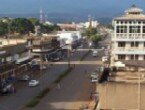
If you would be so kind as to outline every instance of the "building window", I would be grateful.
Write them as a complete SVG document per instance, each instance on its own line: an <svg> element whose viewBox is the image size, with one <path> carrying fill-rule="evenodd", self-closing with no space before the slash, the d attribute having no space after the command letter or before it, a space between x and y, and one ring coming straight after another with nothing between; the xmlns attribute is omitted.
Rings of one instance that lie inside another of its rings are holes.
<svg viewBox="0 0 145 110"><path fill-rule="evenodd" d="M118 42L118 47L125 47L125 42Z"/></svg>
<svg viewBox="0 0 145 110"><path fill-rule="evenodd" d="M117 26L117 32L115 33L127 33L127 26Z"/></svg>
<svg viewBox="0 0 145 110"><path fill-rule="evenodd" d="M134 60L134 55L131 55L130 59L133 60Z"/></svg>
<svg viewBox="0 0 145 110"><path fill-rule="evenodd" d="M135 42L135 47L138 47L139 46L139 42Z"/></svg>
<svg viewBox="0 0 145 110"><path fill-rule="evenodd" d="M139 55L131 55L130 60L138 60L139 59Z"/></svg>
<svg viewBox="0 0 145 110"><path fill-rule="evenodd" d="M124 55L118 55L118 60L125 60L126 56Z"/></svg>
<svg viewBox="0 0 145 110"><path fill-rule="evenodd" d="M143 33L145 33L145 26L143 26Z"/></svg>
<svg viewBox="0 0 145 110"><path fill-rule="evenodd" d="M135 55L135 60L138 60L139 56L140 55Z"/></svg>
<svg viewBox="0 0 145 110"><path fill-rule="evenodd" d="M129 33L140 33L141 31L140 32L141 28L140 26L130 26L129 29Z"/></svg>
<svg viewBox="0 0 145 110"><path fill-rule="evenodd" d="M132 42L131 43L131 47L134 47L134 44L136 43Z"/></svg>
<svg viewBox="0 0 145 110"><path fill-rule="evenodd" d="M131 42L131 47L138 47L139 46L139 42Z"/></svg>

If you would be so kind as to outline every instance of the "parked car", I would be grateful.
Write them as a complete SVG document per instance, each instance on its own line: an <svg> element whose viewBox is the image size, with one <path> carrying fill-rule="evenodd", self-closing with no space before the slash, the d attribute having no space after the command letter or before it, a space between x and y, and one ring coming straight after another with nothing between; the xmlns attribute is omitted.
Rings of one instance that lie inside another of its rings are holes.
<svg viewBox="0 0 145 110"><path fill-rule="evenodd" d="M98 78L92 77L91 80L92 83L94 83L98 82Z"/></svg>
<svg viewBox="0 0 145 110"><path fill-rule="evenodd" d="M42 65L41 67L40 65L40 70L44 70L48 68L44 65Z"/></svg>
<svg viewBox="0 0 145 110"><path fill-rule="evenodd" d="M97 77L97 73L96 72L92 72L91 75L91 77Z"/></svg>
<svg viewBox="0 0 145 110"><path fill-rule="evenodd" d="M93 58L94 57L97 57L98 51L94 50L92 53Z"/></svg>
<svg viewBox="0 0 145 110"><path fill-rule="evenodd" d="M30 76L26 75L24 75L18 79L21 81L28 81L30 78Z"/></svg>
<svg viewBox="0 0 145 110"><path fill-rule="evenodd" d="M57 57L56 58L52 58L51 60L52 62L56 62L61 60L61 58Z"/></svg>
<svg viewBox="0 0 145 110"><path fill-rule="evenodd" d="M102 47L103 51L105 48L106 47Z"/></svg>
<svg viewBox="0 0 145 110"><path fill-rule="evenodd" d="M6 86L1 88L0 91L1 96L2 95L6 95L6 94L10 93L12 86L13 85L10 84L6 85Z"/></svg>
<svg viewBox="0 0 145 110"><path fill-rule="evenodd" d="M102 62L107 62L109 58L107 56L103 56L102 58Z"/></svg>
<svg viewBox="0 0 145 110"><path fill-rule="evenodd" d="M30 80L29 85L30 87L34 87L38 85L39 85L39 81L35 80Z"/></svg>

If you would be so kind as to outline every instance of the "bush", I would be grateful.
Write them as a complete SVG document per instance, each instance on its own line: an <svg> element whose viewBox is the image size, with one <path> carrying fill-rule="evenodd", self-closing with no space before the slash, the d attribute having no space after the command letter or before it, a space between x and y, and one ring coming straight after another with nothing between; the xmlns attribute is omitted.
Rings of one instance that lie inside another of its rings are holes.
<svg viewBox="0 0 145 110"><path fill-rule="evenodd" d="M40 101L43 97L45 97L50 90L51 89L47 88L42 91L35 97L26 105L26 107L30 107L31 108L36 106Z"/></svg>
<svg viewBox="0 0 145 110"><path fill-rule="evenodd" d="M50 90L51 89L47 88L45 89L39 93L36 97L36 98L40 99L44 97L45 95L46 97L46 95Z"/></svg>
<svg viewBox="0 0 145 110"><path fill-rule="evenodd" d="M28 107L34 107L38 104L40 100L39 99L35 97L36 98L34 98L25 106Z"/></svg>
<svg viewBox="0 0 145 110"><path fill-rule="evenodd" d="M71 72L73 68L71 67L67 69L54 81L54 83L58 83L66 76Z"/></svg>

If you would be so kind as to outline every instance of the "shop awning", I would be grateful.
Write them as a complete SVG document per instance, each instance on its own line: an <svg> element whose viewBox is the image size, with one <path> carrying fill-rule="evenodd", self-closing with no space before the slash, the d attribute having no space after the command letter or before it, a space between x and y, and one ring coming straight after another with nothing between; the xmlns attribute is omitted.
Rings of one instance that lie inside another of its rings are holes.
<svg viewBox="0 0 145 110"><path fill-rule="evenodd" d="M16 60L16 64L20 64L32 59L34 57L30 56L25 56L27 57L20 58Z"/></svg>

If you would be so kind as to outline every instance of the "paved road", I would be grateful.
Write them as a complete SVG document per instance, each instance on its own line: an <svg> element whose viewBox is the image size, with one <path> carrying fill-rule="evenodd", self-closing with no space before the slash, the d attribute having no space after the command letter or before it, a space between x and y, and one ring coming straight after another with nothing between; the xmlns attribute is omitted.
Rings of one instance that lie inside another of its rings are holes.
<svg viewBox="0 0 145 110"><path fill-rule="evenodd" d="M89 71L94 70L96 66L84 65L79 65L81 66L76 66L76 70L74 70L74 73L69 76L64 82L62 82L62 87L64 87L64 90L66 90L61 92L62 93L58 93L58 91L60 90L54 89L50 94L50 98L52 103L47 103L52 105L48 106L51 107L49 110L53 109L55 110L55 109L53 105L53 102L55 102L59 104L58 102L55 101L58 101L61 100L62 104L60 107L66 106L66 107L66 109L69 104L67 105L63 102L69 102L67 103L74 101L72 102L77 102L78 99L78 103L79 103L85 100L88 101L88 96L87 94L91 91L88 91L90 87L90 85L88 77L85 75L84 74L84 68L87 68L88 70ZM21 87L18 90L16 94L12 94L8 96L0 97L0 110L19 110L30 100L35 96L43 89L47 86L49 86L61 73L61 72L65 70L67 65L53 65L55 66L48 68L44 73L44 71L39 74L38 75L36 79L38 79L40 82L40 86L32 88L28 87L28 81L27 83L23 83ZM75 60L74 61L81 59L79 58L86 52L76 52L71 56L71 60ZM86 59L92 61L97 59L95 58L93 58L91 55ZM65 96L62 95L66 92L65 91L68 91L66 95L66 99ZM66 87L64 86L65 84L69 84ZM57 100L57 97L58 95L60 99L59 99ZM70 86L72 86L72 89L69 89ZM75 103L74 104L70 104L74 106L75 106ZM76 79L72 79L72 77L74 78L78 78ZM79 72L81 74L78 74L78 70ZM56 110L60 110L61 109L56 109ZM54 96L55 94L56 96L54 98ZM86 99L82 99L82 97L84 98ZM73 75L75 76L71 76L71 75ZM67 97L67 96L69 96L71 97ZM70 110L68 109L67 109L65 110ZM74 83L74 87L73 85ZM54 90L54 94L53 92ZM51 95L52 93L52 97ZM56 97L56 100L55 99Z"/></svg>
<svg viewBox="0 0 145 110"><path fill-rule="evenodd" d="M31 99L32 99L32 97L36 96L40 91L54 81L60 74L60 73L64 71L66 67L64 66L66 65L57 65L48 69L48 72L44 72L40 73L44 75L40 75L42 76L40 77L35 78L40 81L40 86L39 86L32 88L28 87L28 82L23 84L23 87L22 87L18 89L16 94L10 94L9 96L5 96L0 98L0 110L18 110L22 107Z"/></svg>
<svg viewBox="0 0 145 110"><path fill-rule="evenodd" d="M35 108L29 109L23 109L26 110L79 110L80 106L86 104L88 105L90 101L90 95L91 91L95 91L95 89L96 85L91 83L90 82L90 73L94 71L96 69L97 65L76 65L75 69L60 83L60 88L57 87L50 92ZM95 60L97 59L91 56L93 55L89 55L86 59L86 60L91 59L91 60ZM85 72L87 69L87 73Z"/></svg>
<svg viewBox="0 0 145 110"><path fill-rule="evenodd" d="M67 65L56 65L52 67L50 67L45 71L44 71L37 75L38 76L34 79L36 79L40 81L40 86L32 88L28 87L28 81L27 83L19 84L18 85L20 86L16 93L17 94L11 94L8 96L6 96L0 97L0 110L19 110L28 102L35 96L43 89L47 86L49 86L61 73L62 72L67 68ZM72 60L79 60L80 58L84 53L85 52L80 52L80 54L76 55L75 54L71 56L72 58Z"/></svg>

